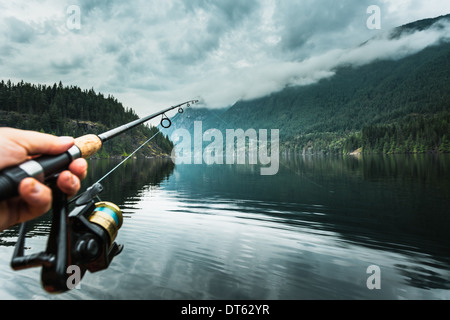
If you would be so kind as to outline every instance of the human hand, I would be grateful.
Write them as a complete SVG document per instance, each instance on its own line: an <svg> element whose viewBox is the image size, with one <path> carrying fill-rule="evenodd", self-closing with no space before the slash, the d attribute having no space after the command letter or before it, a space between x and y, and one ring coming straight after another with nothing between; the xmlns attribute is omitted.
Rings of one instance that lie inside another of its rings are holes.
<svg viewBox="0 0 450 320"><path fill-rule="evenodd" d="M65 152L74 145L74 139L70 137L59 137L32 131L27 131L9 128L0 128L0 170L14 165L18 165L38 155L57 155ZM52 194L51 189L33 178L26 178L19 184L19 197L0 202L0 231L8 228L20 223L32 220L46 213L51 209L52 201ZM58 187L66 194L70 197L75 195L79 190L81 186L81 181L87 176L87 163L85 159L77 159L71 163L68 170L61 173L58 178L57 183Z"/></svg>

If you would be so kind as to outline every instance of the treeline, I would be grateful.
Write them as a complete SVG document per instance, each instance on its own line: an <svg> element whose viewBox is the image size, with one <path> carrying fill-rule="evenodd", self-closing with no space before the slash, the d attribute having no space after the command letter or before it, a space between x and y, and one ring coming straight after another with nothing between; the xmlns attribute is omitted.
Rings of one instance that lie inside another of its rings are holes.
<svg viewBox="0 0 450 320"><path fill-rule="evenodd" d="M429 116L414 114L406 117L402 120L389 124L382 124L365 126L360 132L334 133L326 133L322 132L314 133L298 136L295 140L284 143L284 149L294 153L329 154L347 154L355 152L367 154L396 154L400 153L404 154L433 153L450 153L450 112L445 112Z"/></svg>
<svg viewBox="0 0 450 320"><path fill-rule="evenodd" d="M139 118L131 108L126 108L111 95L105 96L100 93L96 93L94 89L84 90L76 86L64 87L61 82L51 86L21 82L14 84L9 80L5 83L3 79L0 83L0 126L5 126L48 133L60 136L70 136L77 137L89 134L98 134L132 121ZM133 152L139 145L158 132L157 128L144 125L123 135L118 139L114 139L106 144L99 154L100 157L118 156ZM170 154L174 144L164 134L159 134L149 145L137 154L141 156L153 156L163 154Z"/></svg>
<svg viewBox="0 0 450 320"><path fill-rule="evenodd" d="M433 152L446 153L450 152L450 113L447 112L429 117L416 115L412 115L397 124L370 126L366 127L362 130L361 143L364 153L383 153L387 154L396 153L424 153Z"/></svg>
<svg viewBox="0 0 450 320"><path fill-rule="evenodd" d="M289 86L280 91L261 98L248 101L240 101L220 115L220 120L212 124L222 129L224 125L234 128L279 129L281 142L285 150L299 152L326 153L348 153L363 147L364 152L380 153L419 152L446 152L446 145L449 135L440 121L441 116L450 113L450 41L442 40L440 43L403 58L395 59L377 60L364 66L343 66L334 70L336 75L307 86ZM416 30L424 30L442 18L422 21L396 29L391 37L398 37Z"/></svg>
<svg viewBox="0 0 450 320"><path fill-rule="evenodd" d="M429 152L447 152L446 142L450 137L441 121L450 111L450 91L448 87L450 80L450 43L444 43L438 46L427 48L419 53L397 61L379 61L357 68L348 67L337 70L335 76L313 85L302 87L291 87L269 96L251 101L241 101L221 115L223 120L236 127L251 128L280 128L280 137L285 148L294 152L347 153L363 147L366 152L376 153Z"/></svg>
<svg viewBox="0 0 450 320"><path fill-rule="evenodd" d="M298 87L290 87L268 96L250 101L240 101L221 116L224 121L237 127L248 128L279 128L282 141L295 141L298 136L319 133L339 133L342 138L349 132L360 132L366 126L387 124L399 120L411 114L436 114L450 110L450 91L448 87L450 80L450 43L445 43L439 46L427 48L421 52L398 61L378 61L358 68L348 67L338 69L333 77L308 86Z"/></svg>

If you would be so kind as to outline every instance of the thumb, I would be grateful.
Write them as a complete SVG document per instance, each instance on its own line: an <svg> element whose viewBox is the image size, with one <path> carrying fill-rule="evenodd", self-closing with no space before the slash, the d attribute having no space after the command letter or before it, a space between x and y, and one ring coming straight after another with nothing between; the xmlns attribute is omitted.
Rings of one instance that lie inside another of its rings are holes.
<svg viewBox="0 0 450 320"><path fill-rule="evenodd" d="M19 223L27 221L32 220L46 213L51 209L52 201L52 197L51 190L46 186L42 184L36 180L32 178L25 178L21 183L19 187L19 193L22 199L26 205L21 210L17 212L18 216L16 218Z"/></svg>

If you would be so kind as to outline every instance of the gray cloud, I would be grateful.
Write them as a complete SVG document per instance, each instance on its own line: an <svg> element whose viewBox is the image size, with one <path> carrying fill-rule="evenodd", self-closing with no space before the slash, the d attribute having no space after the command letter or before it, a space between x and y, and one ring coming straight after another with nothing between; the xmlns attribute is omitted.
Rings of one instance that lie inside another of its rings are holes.
<svg viewBox="0 0 450 320"><path fill-rule="evenodd" d="M19 0L3 3L0 12L0 51L3 57L0 78L50 84L61 80L64 84L95 89L114 96L143 115L147 113L149 104L158 107L202 96L207 105L214 107L228 106L240 99L255 98L281 89L287 85L304 85L332 75L337 65L345 63L358 65L380 58L393 57L413 52L431 44L442 32L430 34L415 34L416 38L404 38L414 42L390 42L383 36L388 29L411 21L450 13L450 5L438 0L413 0L409 1L373 0L301 0L135 0L131 2L115 0L44 0L40 2ZM367 6L378 4L382 10L382 31L367 30ZM67 9L71 5L79 5L81 13L81 30L70 30L66 27ZM378 45L358 46L373 36L378 36Z"/></svg>
<svg viewBox="0 0 450 320"><path fill-rule="evenodd" d="M378 1L368 0L357 1L351 0L341 0L337 1L319 0L296 1L289 0L285 1L280 1L277 6L276 19L277 24L282 25L281 34L281 45L284 50L293 51L303 56L308 55L317 50L324 50L336 47L346 46L355 44L354 40L358 41L363 36L369 37L370 33L366 26L366 21L367 17L366 12L367 7L376 3Z"/></svg>
<svg viewBox="0 0 450 320"><path fill-rule="evenodd" d="M28 24L14 17L9 17L4 20L6 27L6 34L11 42L20 43L30 43L34 39L35 35L35 29Z"/></svg>
<svg viewBox="0 0 450 320"><path fill-rule="evenodd" d="M261 3L256 0L248 0L244 1L240 0L218 1L210 0L183 0L182 2L187 11L195 14L199 9L211 15L210 26L213 27L222 26L221 31L225 32L239 24L250 16L256 11L258 11ZM222 28L224 24L226 28ZM216 28L215 32L218 31Z"/></svg>
<svg viewBox="0 0 450 320"><path fill-rule="evenodd" d="M50 66L60 74L65 75L63 74L68 74L78 69L82 69L86 62L85 56L71 56L69 57L60 59L51 61L51 62Z"/></svg>

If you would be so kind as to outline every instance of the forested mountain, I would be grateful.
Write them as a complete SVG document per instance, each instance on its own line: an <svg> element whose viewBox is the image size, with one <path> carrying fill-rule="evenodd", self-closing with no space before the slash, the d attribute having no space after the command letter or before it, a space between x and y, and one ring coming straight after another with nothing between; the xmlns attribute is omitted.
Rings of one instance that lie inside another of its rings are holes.
<svg viewBox="0 0 450 320"><path fill-rule="evenodd" d="M283 148L298 152L317 152L348 153L360 148L366 153L450 152L450 42L442 42L438 45L429 47L417 53L398 60L381 60L359 67L348 66L337 69L334 76L309 86L290 87L266 97L250 101L240 101L229 109L220 113L220 121L216 115L207 118L208 127L231 128L280 129ZM419 21L396 29L390 34L391 38L397 38L404 34L428 28L440 19L450 19L450 15L443 17Z"/></svg>
<svg viewBox="0 0 450 320"><path fill-rule="evenodd" d="M240 101L228 109L214 110L196 108L187 110L186 114L175 121L172 130L178 128L192 128L194 121L203 121L203 129L213 128L222 129L280 129L282 149L298 152L348 153L358 149L368 153L450 152L450 41L443 41L438 45L434 45L404 58L379 60L359 67L342 66L335 70L335 75L308 86L288 87L281 91L262 98L249 101ZM84 91L77 87L63 87L61 83L51 86L33 85L21 82L17 84L0 81L0 125L43 131L59 135L81 136L90 133L99 133L136 119L136 114L130 109L126 109L113 97L95 93L93 89ZM143 126L107 144L100 155L104 156L130 153L147 137L152 136L158 129ZM425 30L440 21L450 21L450 15L442 17L419 21L397 28L390 33L390 39L396 39L416 31ZM173 146L166 136L159 135L155 142L140 154L151 155L170 152ZM360 46L366 45L370 40Z"/></svg>
<svg viewBox="0 0 450 320"><path fill-rule="evenodd" d="M105 97L102 93L96 93L93 89L85 90L75 86L64 87L61 82L52 86L37 85L21 82L14 84L9 80L5 83L3 79L0 83L0 126L5 126L54 134L60 136L70 136L77 137L89 134L99 134L108 130L138 119L138 117L132 109L126 108L112 96ZM106 143L98 155L102 157L125 155L132 152L144 142L158 132L157 128L145 126L140 126L121 136ZM141 156L152 156L170 154L173 147L172 143L166 136L159 134L149 145L137 154Z"/></svg>
<svg viewBox="0 0 450 320"><path fill-rule="evenodd" d="M450 137L449 127L450 121L450 43L435 46L400 61L381 61L357 68L340 68L334 77L306 87L288 88L279 93L257 100L238 103L224 115L224 119L237 125L255 128L280 128L281 137L287 146L304 148L308 146L317 149L332 151L344 150L347 136L361 137L347 147L353 149L364 147L366 151L380 152L379 148L374 149L376 143L362 145L362 141L370 141L385 137L384 133L382 137L366 136L375 132L372 127L381 128L377 132L386 132L385 128L396 127L395 131L405 132L405 140L413 133L412 139L418 143L417 148L431 150L441 147L439 138ZM413 151L399 148L404 143L404 139L396 141L397 136L388 136L386 140L377 144L393 144L399 146L392 148L391 152ZM420 122L419 127L423 132L413 130L414 122ZM436 114L442 122L437 124L434 119ZM357 133L366 134L363 138ZM436 137L430 133L436 131Z"/></svg>

